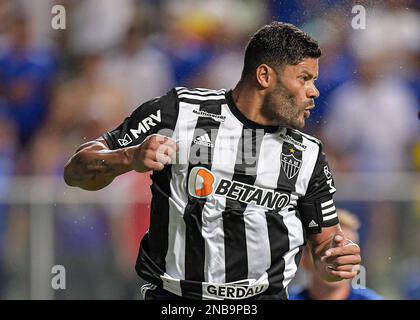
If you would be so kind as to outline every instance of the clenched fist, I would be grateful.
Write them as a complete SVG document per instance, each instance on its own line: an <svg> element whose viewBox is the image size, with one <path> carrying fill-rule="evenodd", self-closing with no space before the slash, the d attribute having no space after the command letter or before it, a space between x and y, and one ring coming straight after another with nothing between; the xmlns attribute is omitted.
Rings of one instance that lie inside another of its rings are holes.
<svg viewBox="0 0 420 320"><path fill-rule="evenodd" d="M158 134L154 134L147 137L140 145L129 148L132 169L138 172L146 172L151 170L158 171L163 170L164 166L171 163L173 158L176 154L177 146L176 142L172 139Z"/></svg>
<svg viewBox="0 0 420 320"><path fill-rule="evenodd" d="M335 234L329 247L321 258L321 261L326 264L326 272L330 277L336 281L344 279L350 279L356 276L360 268L361 257L360 256L360 246L345 238L344 233L340 230Z"/></svg>

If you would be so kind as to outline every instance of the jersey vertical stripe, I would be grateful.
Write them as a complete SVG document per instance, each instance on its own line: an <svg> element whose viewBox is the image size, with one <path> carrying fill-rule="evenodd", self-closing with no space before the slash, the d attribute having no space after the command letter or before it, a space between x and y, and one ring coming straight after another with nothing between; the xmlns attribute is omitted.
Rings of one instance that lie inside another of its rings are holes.
<svg viewBox="0 0 420 320"><path fill-rule="evenodd" d="M185 235L185 279L198 283L188 283L181 281L181 286L184 296L188 298L190 292L196 293L197 291L201 291L201 282L204 282L205 264L205 242L202 233L202 214L204 206L206 202L206 198L196 198L189 195L187 205L185 209L183 218L186 226ZM199 166L211 170L212 166L212 161L214 148L210 146L197 144L193 139L190 150L189 163L189 174L193 167ZM205 135L209 136L213 139L217 139L217 135L220 122L214 120L210 118L200 117L197 121L196 127L194 131L194 139ZM221 104L210 103L212 104L201 104L199 111L203 111L214 114L221 114ZM189 175L187 175L187 184L189 180Z"/></svg>
<svg viewBox="0 0 420 320"><path fill-rule="evenodd" d="M169 200L169 209L168 242L168 249L166 257L166 270L167 274L176 279L185 279L185 223L183 219L183 215L178 213L183 212L188 199L185 178L180 180L180 177L186 177L188 172L188 165L178 165L172 167L171 192L171 196ZM174 140L178 143L179 151L178 163L187 163L187 159L181 158L186 156L193 140L193 130L196 126L197 116L190 111L193 109L198 109L200 105L192 105L181 102L179 104L179 114L174 133ZM181 291L180 287L175 289L164 287L165 289L174 293Z"/></svg>
<svg viewBox="0 0 420 320"><path fill-rule="evenodd" d="M303 231L302 224L297 214L295 209L293 209L293 204L296 204L297 198L295 197L296 189L296 184L300 174L301 166L299 172L290 180L292 205L290 210L286 211L284 214L283 220L288 229L289 245L290 252L284 256L285 266L283 283L282 284L285 289L293 277L297 270L297 266L295 258L300 252L304 243ZM307 153L296 148L292 145L286 142L284 143L288 145L289 151L293 150L293 155L298 161L303 161L303 156ZM287 129L287 134L300 143L303 141L303 137L295 132L294 130Z"/></svg>
<svg viewBox="0 0 420 320"><path fill-rule="evenodd" d="M248 267L249 265L248 276L251 279L258 279L260 275L266 273L271 264L271 259L270 244L268 232L267 218L265 212L253 204L249 204L245 213L247 243ZM277 185L277 178L280 171L280 153L278 150L278 142L274 134L268 134L264 136L261 146L260 156L255 184L267 189L275 189Z"/></svg>
<svg viewBox="0 0 420 320"><path fill-rule="evenodd" d="M290 259L295 257L286 254L295 251L290 249L294 239L290 237L295 234L296 230L288 230L296 228L294 209L291 210L283 210L282 212L270 211L267 212L267 220L271 250L271 265L268 271L269 288L268 290L270 293L281 292L286 288L283 284L285 277L284 271L289 269L291 261ZM279 158L281 170L280 168L277 184L277 190L288 192L292 194L295 190L294 185L297 179L297 175L294 175L287 166L289 157L292 157L300 161L302 157L302 151L295 149L293 145L287 141L283 141L281 154ZM286 134L291 135L291 129L284 129Z"/></svg>
<svg viewBox="0 0 420 320"><path fill-rule="evenodd" d="M225 211L223 213L223 222L225 238L225 262L226 282L232 282L240 280L247 279L248 275L248 266L247 247L245 223L243 214L248 204L227 198ZM238 145L237 155L232 180L250 185L254 184L256 177L260 148L264 131L253 129L251 130L244 127Z"/></svg>
<svg viewBox="0 0 420 320"><path fill-rule="evenodd" d="M226 205L226 198L218 195L213 195L217 201L207 201L203 209L203 219L202 232L203 236L206 240L206 259L207 273L206 282L215 283L226 283L225 273L219 270L225 270L225 254L223 221L221 217ZM226 120L220 124L218 136L215 142L214 149L221 151L215 153L213 157L212 170L221 177L231 180L234 169L238 145L241 137L243 125L233 117L225 103L222 107L222 115L226 116Z"/></svg>

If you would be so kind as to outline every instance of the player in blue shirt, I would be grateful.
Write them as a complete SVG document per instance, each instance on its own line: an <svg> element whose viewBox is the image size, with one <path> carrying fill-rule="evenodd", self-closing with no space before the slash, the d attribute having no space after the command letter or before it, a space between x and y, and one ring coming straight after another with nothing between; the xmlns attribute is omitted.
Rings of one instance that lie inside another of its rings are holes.
<svg viewBox="0 0 420 320"><path fill-rule="evenodd" d="M337 282L327 282L318 277L313 268L313 263L306 247L303 255L301 264L304 270L309 273L310 277L309 282L307 287L297 286L292 287L289 291L289 299L292 300L382 300L383 298L371 289L365 288L354 288L351 282L344 280ZM354 242L358 243L358 230L360 226L360 223L356 216L349 212L343 209L338 209L337 212L342 229L347 238Z"/></svg>

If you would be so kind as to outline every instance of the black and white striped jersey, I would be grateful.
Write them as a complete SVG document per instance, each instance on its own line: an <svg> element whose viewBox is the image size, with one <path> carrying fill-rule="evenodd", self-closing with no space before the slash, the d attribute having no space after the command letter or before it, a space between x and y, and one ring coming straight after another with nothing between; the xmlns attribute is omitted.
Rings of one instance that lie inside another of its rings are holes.
<svg viewBox="0 0 420 320"><path fill-rule="evenodd" d="M337 224L338 220L332 196L335 191L333 179L320 141L299 131L282 127L260 125L246 118L235 105L230 90L189 89L177 86L164 96L150 100L142 105L118 127L103 136L110 149L139 145L150 134L160 134L171 137L177 141L179 147L176 160L159 172L152 172L152 195L150 228L141 243L136 266L137 273L144 279L177 295L193 299L242 299L260 295L277 299L287 298L286 288L296 272L307 233L320 233L322 228Z"/></svg>

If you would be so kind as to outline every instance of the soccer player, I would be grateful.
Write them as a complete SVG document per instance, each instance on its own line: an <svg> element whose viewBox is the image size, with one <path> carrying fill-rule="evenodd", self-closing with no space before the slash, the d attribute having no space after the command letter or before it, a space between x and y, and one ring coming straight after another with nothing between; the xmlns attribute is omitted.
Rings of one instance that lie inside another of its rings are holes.
<svg viewBox="0 0 420 320"><path fill-rule="evenodd" d="M146 102L139 107L116 128L96 140L81 145L65 167L64 177L67 184L87 190L98 190L110 184L117 176L133 170L140 172L152 171L152 193L150 227L141 242L136 267L137 274L151 284L144 288L145 299L287 299L287 286L296 273L303 248L308 241L318 274L327 281L338 281L355 277L360 259L360 247L345 238L340 228L333 199L335 189L333 179L320 141L299 131L304 125L319 93L315 86L321 50L315 40L292 24L274 22L263 27L254 34L247 45L242 76L234 90L189 89L181 87L174 88L165 95Z"/></svg>
<svg viewBox="0 0 420 320"><path fill-rule="evenodd" d="M351 281L328 282L319 277L314 269L312 260L309 252L306 247L303 252L302 261L301 263L304 270L309 273L310 279L307 287L302 288L302 287L291 288L289 298L292 300L382 300L383 298L371 289L367 288L353 288ZM360 228L360 223L356 216L347 210L341 209L337 209L337 212L343 232L349 240L358 243L359 239L358 229Z"/></svg>

